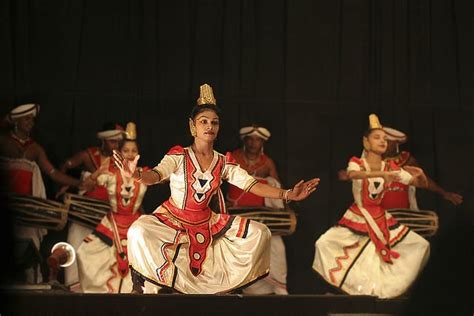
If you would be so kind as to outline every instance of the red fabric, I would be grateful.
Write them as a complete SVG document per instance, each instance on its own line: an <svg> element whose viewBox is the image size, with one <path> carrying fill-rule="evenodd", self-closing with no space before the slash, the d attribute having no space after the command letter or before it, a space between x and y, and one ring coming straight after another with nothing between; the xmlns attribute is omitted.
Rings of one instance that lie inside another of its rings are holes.
<svg viewBox="0 0 474 316"><path fill-rule="evenodd" d="M166 154L173 155L180 154L184 154L184 148L181 146L177 145L173 147L168 151L168 153Z"/></svg>
<svg viewBox="0 0 474 316"><path fill-rule="evenodd" d="M24 170L12 169L8 169L8 188L9 192L11 192L22 195L32 195L32 181L33 173L29 171Z"/></svg>
<svg viewBox="0 0 474 316"><path fill-rule="evenodd" d="M91 191L89 191L84 194L85 196L96 199L108 201L109 198L108 195L107 189L103 186L97 186ZM101 158L100 149L97 147L91 147L86 150L90 157L96 169L99 169L102 163ZM115 172L116 168L115 169L114 164L112 159L110 159L108 170L111 172Z"/></svg>
<svg viewBox="0 0 474 316"><path fill-rule="evenodd" d="M230 184L228 192L228 200L235 206L265 206L265 199L250 192L246 192L235 186ZM268 184L268 181L261 179L257 179L261 183Z"/></svg>

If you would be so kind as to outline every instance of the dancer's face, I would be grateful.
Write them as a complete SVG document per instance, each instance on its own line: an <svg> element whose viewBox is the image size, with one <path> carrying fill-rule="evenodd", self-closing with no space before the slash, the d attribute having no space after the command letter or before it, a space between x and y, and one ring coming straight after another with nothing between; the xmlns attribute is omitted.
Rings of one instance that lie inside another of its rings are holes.
<svg viewBox="0 0 474 316"><path fill-rule="evenodd" d="M129 160L132 161L133 161L138 154L139 153L138 148L138 147L135 141L125 141L122 146L121 149L121 153L124 158Z"/></svg>
<svg viewBox="0 0 474 316"><path fill-rule="evenodd" d="M262 152L262 149L264 144L264 140L261 138L257 136L253 135L249 136L246 136L244 139L245 151L249 153L250 154L258 154Z"/></svg>
<svg viewBox="0 0 474 316"><path fill-rule="evenodd" d="M212 142L216 139L219 129L219 118L215 112L211 110L206 110L196 115L195 119L193 120L196 128L196 137L204 141L208 142Z"/></svg>
<svg viewBox="0 0 474 316"><path fill-rule="evenodd" d="M365 139L367 140L369 147L368 149L373 152L380 155L384 154L387 150L387 145L386 134L383 130L379 129L372 131Z"/></svg>

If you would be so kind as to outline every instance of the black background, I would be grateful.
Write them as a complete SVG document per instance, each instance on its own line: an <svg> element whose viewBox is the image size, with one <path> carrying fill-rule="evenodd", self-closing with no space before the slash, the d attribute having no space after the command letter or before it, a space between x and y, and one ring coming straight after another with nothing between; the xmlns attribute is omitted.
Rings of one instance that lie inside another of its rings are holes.
<svg viewBox="0 0 474 316"><path fill-rule="evenodd" d="M57 165L75 152L97 144L95 133L105 121L136 121L143 164L154 166L174 144L190 145L191 140L187 125L187 117L197 97L200 83L210 83L223 113L216 149L222 153L240 146L238 128L253 122L259 123L272 131L272 138L265 144L265 152L274 159L285 187L293 186L299 179L317 176L321 178L320 189L306 201L293 205L299 215L298 232L286 238L288 266L288 285L290 293L322 293L326 290L311 269L314 252L314 241L338 219L352 201L350 184L337 181L337 170L344 168L350 158L361 154L361 136L368 123L367 116L373 112L378 114L382 124L406 131L410 140L403 148L412 152L428 174L445 188L463 194L465 202L457 208L430 192L418 192L418 203L422 209L436 210L440 217L440 239L464 228L472 231L473 191L474 24L473 1L423 0L342 0L326 1L304 0L239 0L161 1L141 0L65 1L4 0L0 2L0 115L5 114L16 105L36 101L42 105L33 136L46 150L52 162ZM467 240L443 245L433 240L433 252L449 247L455 258L435 255L440 273L452 280L464 278L466 272L456 267L471 266L472 248L470 232ZM156 186L149 189L144 207L150 213L166 196L168 189ZM50 181L46 181L50 198L58 187ZM59 232L48 238L65 238Z"/></svg>

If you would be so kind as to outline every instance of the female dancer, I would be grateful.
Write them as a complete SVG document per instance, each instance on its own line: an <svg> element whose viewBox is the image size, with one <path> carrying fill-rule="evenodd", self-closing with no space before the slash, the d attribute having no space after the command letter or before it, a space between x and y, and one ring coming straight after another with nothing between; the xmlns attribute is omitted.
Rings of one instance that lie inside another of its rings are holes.
<svg viewBox="0 0 474 316"><path fill-rule="evenodd" d="M290 200L303 200L316 190L319 179L313 179L307 182L301 181L291 190L283 190L259 183L244 170L237 165L230 154L222 155L212 149L219 130L219 112L210 86L206 84L200 87L200 96L193 110L189 121L191 133L194 138L193 144L185 148L178 146L173 147L156 167L147 172L135 167L137 159L130 163L117 153L115 157L118 167L128 174L146 184L151 184L170 179L171 197L156 209L153 214L141 216L130 228L128 234L129 256L135 293L152 292L154 288L146 286L151 284L172 288L177 292L189 294L205 294L224 293L245 286L269 273L269 244L271 233L265 225L240 217L214 213L208 206L211 197L216 194L220 197L220 203L224 203L219 187L223 179L238 187L260 196Z"/></svg>
<svg viewBox="0 0 474 316"><path fill-rule="evenodd" d="M85 237L77 252L80 282L83 292L88 293L130 293L132 286L127 255L127 232L130 226L141 214L140 209L143 198L147 189L146 185L130 177L123 174L117 169L113 172L109 172L108 163L105 163L100 169L91 176L93 180L97 180L97 184L106 188L108 193L111 210L89 236ZM131 122L127 124L125 139L120 148L121 155L128 161L133 161L138 155L138 146L136 140L135 123Z"/></svg>
<svg viewBox="0 0 474 316"><path fill-rule="evenodd" d="M386 135L376 116L373 114L369 116L370 128L363 138L363 142L367 155L363 158L353 157L348 164L347 173L353 184L354 203L339 221L337 226L330 229L316 241L316 251L313 267L326 281L350 294L372 295L384 298L392 298L403 294L410 286L424 266L429 256L429 243L423 238L397 222L382 206L384 194L392 181L426 188L427 180L420 168L409 170L413 175L402 169L392 161L383 161L382 156L387 149Z"/></svg>

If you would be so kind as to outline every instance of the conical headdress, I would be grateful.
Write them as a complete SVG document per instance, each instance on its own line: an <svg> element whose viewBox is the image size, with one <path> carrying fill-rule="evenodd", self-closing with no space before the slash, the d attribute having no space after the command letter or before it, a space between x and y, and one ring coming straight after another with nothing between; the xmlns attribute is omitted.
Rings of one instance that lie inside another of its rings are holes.
<svg viewBox="0 0 474 316"><path fill-rule="evenodd" d="M214 97L213 91L211 86L207 84L204 84L200 86L200 96L197 100L197 105L203 105L207 104L216 105L216 100Z"/></svg>

